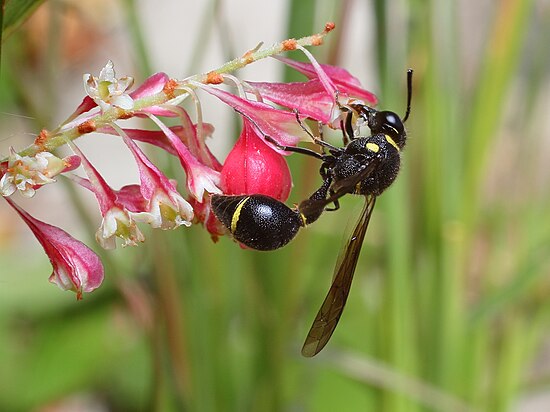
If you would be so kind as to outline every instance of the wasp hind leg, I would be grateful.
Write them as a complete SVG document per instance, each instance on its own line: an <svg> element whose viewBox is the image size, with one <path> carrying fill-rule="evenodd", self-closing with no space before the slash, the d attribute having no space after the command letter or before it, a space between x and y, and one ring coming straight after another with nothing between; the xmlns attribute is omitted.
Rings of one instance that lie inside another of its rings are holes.
<svg viewBox="0 0 550 412"><path fill-rule="evenodd" d="M334 207L329 207L331 208L326 207L325 210L326 211L334 211L339 210L340 206L338 198L333 201ZM331 190L329 190L330 197L331 195L332 197L335 193L335 191Z"/></svg>

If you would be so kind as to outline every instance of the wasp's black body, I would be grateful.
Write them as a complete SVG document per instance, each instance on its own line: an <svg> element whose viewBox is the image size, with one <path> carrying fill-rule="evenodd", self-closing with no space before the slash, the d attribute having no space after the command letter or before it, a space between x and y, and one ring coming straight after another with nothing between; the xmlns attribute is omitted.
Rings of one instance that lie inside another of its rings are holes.
<svg viewBox="0 0 550 412"><path fill-rule="evenodd" d="M378 196L388 187L393 183L400 169L400 150L389 136L382 134L376 134L368 137L358 137L351 141L335 159L335 164L331 169L333 182L340 182L344 181L362 173L368 165L375 164L377 165L365 178L361 179L359 184L355 187L354 194L363 195L371 195Z"/></svg>
<svg viewBox="0 0 550 412"><path fill-rule="evenodd" d="M253 249L264 251L277 249L287 244L304 224L299 213L277 200L265 195L252 195L232 196L214 195L211 201L212 209L223 225L229 229L235 239Z"/></svg>
<svg viewBox="0 0 550 412"><path fill-rule="evenodd" d="M406 134L403 123L409 116L412 84L412 70L408 71L408 101L406 114L402 121L397 114L387 111L379 111L361 104L351 104L341 108L348 113L346 119L341 125L346 145L341 148L335 147L314 136L313 140L327 151L321 154L307 149L280 145L268 136L264 135L265 139L283 150L310 155L321 160L320 174L323 180L321 187L295 208L290 208L283 203L268 196L255 194L237 196L213 195L211 201L213 213L231 233L236 240L251 248L259 250L273 250L285 245L293 239L300 228L316 221L325 210L337 210L339 206L338 199L347 194L365 195L365 205L351 236L343 250L343 257L338 261L332 285L314 321L302 350L304 356L314 356L323 348L330 338L339 320L348 295L361 247L377 197L394 182L400 168L400 152L406 141ZM366 123L371 132L371 136L356 136L353 119L358 119ZM333 208L327 208L332 202Z"/></svg>
<svg viewBox="0 0 550 412"><path fill-rule="evenodd" d="M372 136L355 138L343 149L331 149L332 154L324 155L321 173L324 179L324 184L310 198L303 202L295 209L290 208L280 201L264 195L243 195L237 196L213 195L211 201L212 209L217 217L238 241L251 248L264 251L277 249L285 245L293 239L301 227L313 223L325 209L328 192L336 194L335 187L340 189L338 198L347 193L368 196L378 196L396 179L400 165L399 147L388 135L376 134ZM364 178L355 180L362 173ZM337 198L329 202L337 202Z"/></svg>

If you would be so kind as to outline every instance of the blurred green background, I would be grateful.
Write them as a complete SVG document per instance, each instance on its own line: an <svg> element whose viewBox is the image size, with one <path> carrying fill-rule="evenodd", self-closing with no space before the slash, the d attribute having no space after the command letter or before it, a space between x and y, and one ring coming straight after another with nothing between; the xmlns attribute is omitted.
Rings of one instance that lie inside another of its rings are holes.
<svg viewBox="0 0 550 412"><path fill-rule="evenodd" d="M403 113L406 99L405 74L407 67L415 68L413 106L403 167L398 181L379 200L365 242L347 307L329 346L313 360L300 357L301 344L330 284L332 271L347 226L355 220L362 199L344 199L340 212L326 214L283 250L267 253L243 250L226 237L214 245L201 226L169 232L147 232L148 241L141 248L102 253L107 272L104 286L80 302L47 282L51 269L40 247L5 204L0 206L0 411L449 411L550 411L550 61L550 2L542 0L462 1L220 1L10 1L6 10L17 4L24 13L4 15L0 85L0 143L4 156L9 146L24 147L42 127L52 128L72 111L82 97L81 73L97 73L108 58L114 60L119 74L134 75L138 82L159 69L177 78L209 70L257 45L319 32L329 20L338 27L315 53L321 63L340 64L362 80L364 87L378 94L381 107ZM45 188L30 202L21 202L34 216L65 228L91 245L98 217L87 196L68 184ZM115 151L108 139L86 137L81 141L114 186L129 183L123 154ZM222 157L238 134L235 115L204 99L205 120L216 125L213 143ZM300 201L319 185L316 161L295 155L290 157L295 186L289 203ZM299 79L274 60L253 65L238 76L257 76L264 81ZM182 173L158 152L157 160L175 175Z"/></svg>

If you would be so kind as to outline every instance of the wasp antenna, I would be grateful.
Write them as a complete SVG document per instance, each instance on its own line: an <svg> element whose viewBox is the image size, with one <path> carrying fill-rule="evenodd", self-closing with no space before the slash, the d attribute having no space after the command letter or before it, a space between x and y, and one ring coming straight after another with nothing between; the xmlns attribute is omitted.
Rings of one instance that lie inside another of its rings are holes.
<svg viewBox="0 0 550 412"><path fill-rule="evenodd" d="M403 119L403 124L408 118L411 110L412 90L412 85L413 69L409 68L407 71L407 94L408 92L407 99L407 107L405 115Z"/></svg>

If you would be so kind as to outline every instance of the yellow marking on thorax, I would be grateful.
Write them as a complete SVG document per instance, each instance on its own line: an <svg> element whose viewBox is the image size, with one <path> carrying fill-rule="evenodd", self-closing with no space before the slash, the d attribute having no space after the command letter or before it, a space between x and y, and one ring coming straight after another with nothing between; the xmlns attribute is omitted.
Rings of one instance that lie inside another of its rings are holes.
<svg viewBox="0 0 550 412"><path fill-rule="evenodd" d="M395 147L398 152L400 151L400 149L398 145L396 143L390 136L386 134L385 137L386 141L394 147Z"/></svg>
<svg viewBox="0 0 550 412"><path fill-rule="evenodd" d="M235 233L239 219L241 211L241 210L244 205L250 198L251 197L244 197L238 204L232 216L231 225L230 230L232 234Z"/></svg>
<svg viewBox="0 0 550 412"><path fill-rule="evenodd" d="M377 154L380 149L379 145L375 144L377 143L367 142L366 145L367 150L371 151Z"/></svg>
<svg viewBox="0 0 550 412"><path fill-rule="evenodd" d="M304 214L300 212L300 217L302 221L304 227L308 224L307 221L307 219Z"/></svg>

